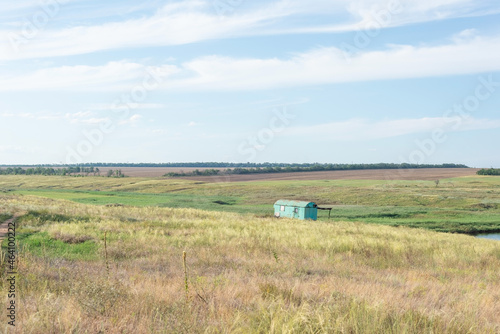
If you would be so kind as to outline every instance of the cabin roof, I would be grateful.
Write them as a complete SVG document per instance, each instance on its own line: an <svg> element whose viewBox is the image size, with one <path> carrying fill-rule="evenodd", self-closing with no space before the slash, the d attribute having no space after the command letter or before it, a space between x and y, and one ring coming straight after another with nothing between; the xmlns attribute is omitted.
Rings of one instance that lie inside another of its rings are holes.
<svg viewBox="0 0 500 334"><path fill-rule="evenodd" d="M280 205L296 207L301 207L305 208L309 207L312 208L316 206L317 205L313 202L302 201L292 200L288 200L280 199L274 204L276 205Z"/></svg>

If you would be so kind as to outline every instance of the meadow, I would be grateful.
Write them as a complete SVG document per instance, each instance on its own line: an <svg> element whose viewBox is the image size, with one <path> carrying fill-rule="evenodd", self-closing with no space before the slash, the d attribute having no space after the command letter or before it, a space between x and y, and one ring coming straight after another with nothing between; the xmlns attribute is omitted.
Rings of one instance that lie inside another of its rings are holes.
<svg viewBox="0 0 500 334"><path fill-rule="evenodd" d="M442 232L451 232L471 234L500 232L500 180L495 177L478 176L443 179L436 185L434 180L296 180L274 181L232 182L205 182L190 180L159 178L128 178L120 179L97 177L80 178L76 177L2 176L0 180L0 191L10 194L25 195L33 195L56 199L63 199L83 204L100 205L149 206L177 208L187 208L255 215L261 217L271 217L273 213L273 203L279 198L306 200L333 207L331 221L352 221L397 226L420 227ZM328 220L328 212L319 211L319 220Z"/></svg>
<svg viewBox="0 0 500 334"><path fill-rule="evenodd" d="M442 180L438 185L431 181L323 180L228 183L204 183L199 181L137 178L122 179L25 176L0 177L0 219L4 220L13 215L17 217L19 313L17 333L500 333L500 243L467 235L432 231L462 232L499 229L500 180L493 177L472 177ZM316 222L272 218L272 202L281 197L293 199L307 199L335 206L331 221L324 215ZM9 333L5 320L0 325L0 332ZM7 304L7 293L1 293L2 303Z"/></svg>

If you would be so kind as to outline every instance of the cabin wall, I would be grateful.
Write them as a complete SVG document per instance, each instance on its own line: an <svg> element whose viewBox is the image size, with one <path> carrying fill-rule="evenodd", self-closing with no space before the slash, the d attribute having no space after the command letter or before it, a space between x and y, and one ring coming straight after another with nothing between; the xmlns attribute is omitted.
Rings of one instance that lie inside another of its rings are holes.
<svg viewBox="0 0 500 334"><path fill-rule="evenodd" d="M274 205L275 213L279 213L279 217L282 217L299 219L303 220L308 219L313 220L317 220L317 209L315 208L305 208L301 207L285 206L285 211L281 211L281 205ZM298 209L296 213L295 211L296 207Z"/></svg>

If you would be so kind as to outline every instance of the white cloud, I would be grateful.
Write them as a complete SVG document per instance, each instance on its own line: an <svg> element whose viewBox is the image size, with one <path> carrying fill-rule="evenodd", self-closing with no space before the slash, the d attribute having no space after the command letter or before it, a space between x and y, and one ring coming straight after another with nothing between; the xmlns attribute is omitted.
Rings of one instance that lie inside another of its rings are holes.
<svg viewBox="0 0 500 334"><path fill-rule="evenodd" d="M472 0L390 0L386 1L372 0L358 0L354 1L349 1L349 10L353 16L361 18L361 24L372 21L381 13L390 13L390 21L387 26L391 27L430 21L442 20L452 18L485 15L493 13L498 13L500 9L493 1L486 1L480 2Z"/></svg>
<svg viewBox="0 0 500 334"><path fill-rule="evenodd" d="M168 3L151 16L95 25L47 30L32 39L24 39L20 29L0 31L5 38L0 43L0 60L4 60L72 55L122 48L178 45L213 39L221 39L245 36L272 34L327 32L352 31L365 28L369 22L373 23L380 14L392 8L392 13L383 26L397 26L420 22L475 15L482 15L500 11L498 5L491 1L480 2L471 0L394 0L383 2L372 0L336 0L332 1L320 0L287 0L259 2L259 6L243 5L235 7L232 15L222 16L218 15L211 0L188 0ZM319 15L338 23L327 25L317 25L315 20L296 20L311 15ZM12 46L12 42L20 47L17 51ZM390 5L397 2L398 6Z"/></svg>
<svg viewBox="0 0 500 334"><path fill-rule="evenodd" d="M42 69L29 74L10 76L0 76L0 91L56 90L71 90L73 89L91 91L114 90L126 90L141 84L145 78L153 72L166 76L177 71L176 67L167 65L157 67L147 66L142 64L123 61L114 61L101 66L89 66L85 65L54 67Z"/></svg>
<svg viewBox="0 0 500 334"><path fill-rule="evenodd" d="M479 37L478 35L478 31L475 29L466 29L456 34L452 37L452 38L455 43L461 43L470 41L477 37Z"/></svg>
<svg viewBox="0 0 500 334"><path fill-rule="evenodd" d="M2 12L5 13L15 12L18 13L21 11L27 12L32 14L37 10L41 10L42 8L42 4L40 1L32 0L17 0L19 1L6 2L2 4ZM58 1L63 4L63 1L57 0ZM56 0L55 0L51 0L55 2Z"/></svg>
<svg viewBox="0 0 500 334"><path fill-rule="evenodd" d="M94 104L90 106L89 110L98 111L110 111L118 110L122 109L115 104ZM134 104L134 110L145 109L160 109L165 108L165 104L144 103L138 103Z"/></svg>
<svg viewBox="0 0 500 334"><path fill-rule="evenodd" d="M30 147L31 148L21 146L9 145L0 145L0 152L7 153L15 153L32 154L38 151L37 150L36 148Z"/></svg>
<svg viewBox="0 0 500 334"><path fill-rule="evenodd" d="M52 121L63 120L73 124L98 124L111 121L109 117L99 117L99 115L91 111L83 111L85 112L67 113L65 114L61 113L41 112L33 113L27 112L21 113L5 112L0 115L1 117L10 118L15 118L35 120L43 120Z"/></svg>
<svg viewBox="0 0 500 334"><path fill-rule="evenodd" d="M24 119L45 120L52 120L61 119L62 117L60 114L43 112L34 113L28 112L15 113L13 112L3 112L0 116L6 118L19 118Z"/></svg>
<svg viewBox="0 0 500 334"><path fill-rule="evenodd" d="M9 112L5 112L1 114L2 117L9 118L15 118L13 117L20 118L35 118L35 114L31 113L17 113Z"/></svg>
<svg viewBox="0 0 500 334"><path fill-rule="evenodd" d="M365 119L352 119L344 121L310 126L300 126L287 128L282 135L287 136L306 136L313 139L344 141L362 141L394 137L412 134L423 133L430 133L437 129L441 129L446 132L479 130L500 128L500 120L478 119L472 118L464 119L458 128L454 129L457 124L455 118L439 117L433 118L408 119L392 120L386 120L373 122Z"/></svg>
<svg viewBox="0 0 500 334"><path fill-rule="evenodd" d="M120 121L119 124L122 125L127 125L125 124L133 125L137 124L142 118L142 115L136 114L134 114L129 118L125 120Z"/></svg>
<svg viewBox="0 0 500 334"><path fill-rule="evenodd" d="M3 32L7 38L3 44L3 50L0 54L0 60L19 59L81 54L126 47L137 47L167 45L179 45L217 38L224 38L241 35L244 30L254 27L263 21L275 18L282 13L259 11L255 13L240 15L221 20L212 10L211 3L207 1L191 0L167 4L153 15L148 17L120 22L115 22L92 26L81 26L57 30L46 30L43 35L27 41L19 31ZM12 44L17 45L19 50L13 49Z"/></svg>
<svg viewBox="0 0 500 334"><path fill-rule="evenodd" d="M351 55L348 63L345 52L335 47L317 49L293 56L287 59L270 58L266 59L250 58L241 59L219 56L210 56L197 58L177 66L169 65L150 67L138 63L118 62L111 62L102 66L70 66L47 68L30 74L13 77L0 77L0 91L59 90L82 90L91 91L114 90L128 90L141 83L149 71L161 72L164 80L161 88L168 90L219 90L223 91L240 90L253 90L364 81L428 77L491 72L500 70L500 36L488 37L475 36L469 32L457 40L456 36L448 44L428 46L390 45L385 50L361 52ZM144 104L145 108L155 108L160 106ZM106 108L103 104L96 108Z"/></svg>
<svg viewBox="0 0 500 334"><path fill-rule="evenodd" d="M108 118L90 118L88 119L74 119L70 122L75 123L89 124L94 125L108 122L111 120Z"/></svg>
<svg viewBox="0 0 500 334"><path fill-rule="evenodd" d="M347 63L344 52L336 48L323 48L300 54L288 59L237 59L217 56L203 57L183 64L183 70L192 73L192 77L166 82L167 86L175 88L218 90L266 89L280 87L363 81L455 75L496 71L500 70L500 36L486 38L477 37L464 41L435 46L392 45L381 51L367 51L352 55Z"/></svg>

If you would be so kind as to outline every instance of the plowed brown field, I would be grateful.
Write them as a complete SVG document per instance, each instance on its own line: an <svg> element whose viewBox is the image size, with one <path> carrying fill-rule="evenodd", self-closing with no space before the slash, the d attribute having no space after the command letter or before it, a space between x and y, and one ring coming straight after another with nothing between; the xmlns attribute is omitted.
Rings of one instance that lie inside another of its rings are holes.
<svg viewBox="0 0 500 334"><path fill-rule="evenodd" d="M241 175L213 176L189 177L185 179L209 182L233 182L256 181L298 180L334 180L338 179L359 180L433 180L467 176L474 176L479 169L467 168L433 168L431 169L395 169L373 170L358 170L336 171L306 172L284 173L259 174Z"/></svg>
<svg viewBox="0 0 500 334"><path fill-rule="evenodd" d="M185 179L209 182L230 182L280 180L329 180L340 179L393 180L433 180L465 176L473 176L478 169L468 168L433 168L431 169L412 169L364 170L329 171L315 172L274 173L268 174L233 175L227 176L212 176L186 177ZM133 177L160 177L169 172L190 172L196 169L203 170L208 168L189 168L147 167L134 167L110 168L100 167L101 175L105 175L108 169L121 169L126 176Z"/></svg>

